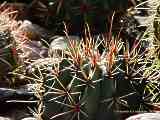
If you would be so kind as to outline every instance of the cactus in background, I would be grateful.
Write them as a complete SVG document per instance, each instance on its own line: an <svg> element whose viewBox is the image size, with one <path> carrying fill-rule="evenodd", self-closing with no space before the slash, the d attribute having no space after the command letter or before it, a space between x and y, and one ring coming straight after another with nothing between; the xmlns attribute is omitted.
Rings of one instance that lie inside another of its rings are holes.
<svg viewBox="0 0 160 120"><path fill-rule="evenodd" d="M38 21L43 27L44 25L48 28L52 30L52 28L54 32L58 34L63 34L63 21L65 21L68 25L69 34L74 35L78 35L82 33L83 31L83 27L86 21L90 26L91 28L91 32L95 33L96 34L105 32L107 30L109 22L110 22L109 19L112 14L113 11L115 11L119 14L116 16L120 16L125 13L128 7L129 7L129 2L131 1L125 0L118 0L120 1L112 0L93 0L95 1L89 0L77 0L75 3L75 0L63 1L65 0L50 0L46 2L47 1L38 0L40 1L35 1L31 3L31 7L30 12L32 17L30 18L34 21L36 22ZM39 13L40 11L41 15Z"/></svg>
<svg viewBox="0 0 160 120"><path fill-rule="evenodd" d="M147 76L152 80L147 86L146 89L150 94L150 96L154 96L151 101L152 101L153 104L154 102L154 106L153 108L155 111L160 109L156 108L158 107L157 102L158 104L160 99L159 96L160 94L156 92L159 91L159 79L160 63L160 35L159 37L160 29L160 22L159 24L160 16L160 5L159 0L155 0L153 1L149 1L149 6L152 10L151 14L152 18L151 21L152 19L152 25L151 27L149 26L151 34L150 37L151 35L151 45L152 45L151 49L151 53L148 55L152 56L153 61L150 64L152 65L146 69L145 74Z"/></svg>
<svg viewBox="0 0 160 120"><path fill-rule="evenodd" d="M144 70L143 75L145 79L145 81L147 80L144 91L144 93L147 99L147 95L148 93L148 97L152 98L148 101L150 101L150 104L147 104L147 106L152 108L153 111L159 111L158 105L155 104L158 103L159 103L159 93L156 92L159 91L159 73L160 69L159 62L159 36L158 34L160 29L159 28L159 0L150 0L146 2L147 5L150 9L151 10L147 11L149 15L148 19L147 17L147 22L148 24L146 25L147 29L145 32L144 37L141 39L148 42L148 48L145 56L147 57L146 61L148 62L145 66ZM143 9L143 7L139 6L140 7ZM146 101L145 103L147 103ZM145 5L145 2L144 3Z"/></svg>
<svg viewBox="0 0 160 120"><path fill-rule="evenodd" d="M6 5L6 3L2 3L0 7L0 38L0 66L1 70L0 75L0 80L5 79L4 81L7 81L5 80L9 79L9 82L13 81L11 80L12 78L5 78L6 76L10 76L9 73L16 68L20 68L22 70L19 72L23 73L21 72L25 73L26 69L25 68L27 64L31 61L48 55L47 51L49 50L44 46L43 46L41 42L41 38L43 37L49 32L46 32L44 36L43 35L41 36L43 30L43 34L45 30L37 25L33 25L30 21L27 20L21 21L16 20L17 11L13 11L12 8L12 7ZM13 78L15 80L19 82L20 83L19 79L15 78Z"/></svg>
<svg viewBox="0 0 160 120"><path fill-rule="evenodd" d="M0 7L1 12L0 13L0 79L2 87L5 82L8 83L4 85L10 85L11 80L7 82L7 79L8 73L12 71L16 66L16 54L14 49L15 49L13 45L13 37L10 30L11 25L14 20L13 18L14 16L14 12L10 12L9 9L7 9L3 10L3 3Z"/></svg>
<svg viewBox="0 0 160 120"><path fill-rule="evenodd" d="M160 7L159 3L158 3L155 15L154 20L154 24L153 22L154 26L153 25L154 29L154 34L155 36L154 41L155 49L157 50L155 50L157 54L158 58L160 58L160 34L159 36L160 32L160 21L159 23L160 17Z"/></svg>

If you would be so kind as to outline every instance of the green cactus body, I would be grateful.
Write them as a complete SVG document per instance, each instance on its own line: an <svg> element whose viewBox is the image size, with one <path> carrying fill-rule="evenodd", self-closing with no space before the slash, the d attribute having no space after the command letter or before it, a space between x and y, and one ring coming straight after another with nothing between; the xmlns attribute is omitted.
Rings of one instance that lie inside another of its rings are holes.
<svg viewBox="0 0 160 120"><path fill-rule="evenodd" d="M101 94L100 91L101 93L100 88L100 83L102 75L102 72L98 65L93 68L90 67L92 66L87 66L89 67L88 70L88 71L92 72L88 74L93 74L91 78L91 80L90 78L88 82L87 80L88 84L86 86L84 92L85 90L83 98L86 103L84 107L85 107L86 111L86 113L87 113L89 117L88 119L91 120L95 119L98 111L99 110L100 94ZM94 82L97 81L99 82ZM86 71L85 73L87 73Z"/></svg>

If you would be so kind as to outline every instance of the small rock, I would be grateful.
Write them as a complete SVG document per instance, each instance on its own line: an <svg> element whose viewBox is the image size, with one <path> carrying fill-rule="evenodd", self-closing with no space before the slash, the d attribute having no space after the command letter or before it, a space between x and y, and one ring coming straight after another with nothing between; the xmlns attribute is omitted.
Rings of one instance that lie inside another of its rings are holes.
<svg viewBox="0 0 160 120"><path fill-rule="evenodd" d="M22 61L27 59L30 60L35 60L41 58L49 56L48 55L48 48L44 47L40 42L41 41L27 41L23 46L21 49L22 54L18 54L21 56L19 56L22 60Z"/></svg>
<svg viewBox="0 0 160 120"><path fill-rule="evenodd" d="M55 36L51 38L52 40L52 41L49 48L49 53L48 54L53 57L56 58L61 56L62 55L62 51L67 49L67 48L69 45L69 40L74 41L75 41L79 42L80 40L81 39L77 36L69 36L69 38L68 38L65 36Z"/></svg>
<svg viewBox="0 0 160 120"><path fill-rule="evenodd" d="M0 120L13 120L11 118L5 117L0 117Z"/></svg>
<svg viewBox="0 0 160 120"><path fill-rule="evenodd" d="M21 119L22 120L36 120L36 118L32 117L29 117Z"/></svg>
<svg viewBox="0 0 160 120"><path fill-rule="evenodd" d="M160 113L144 113L142 114L134 115L126 119L127 120L160 120Z"/></svg>
<svg viewBox="0 0 160 120"><path fill-rule="evenodd" d="M54 35L51 33L51 32L44 28L36 24L34 24L30 21L28 20L24 20L20 26L19 29L26 34L29 39L32 40L40 40L42 38L46 39L44 40L48 39Z"/></svg>

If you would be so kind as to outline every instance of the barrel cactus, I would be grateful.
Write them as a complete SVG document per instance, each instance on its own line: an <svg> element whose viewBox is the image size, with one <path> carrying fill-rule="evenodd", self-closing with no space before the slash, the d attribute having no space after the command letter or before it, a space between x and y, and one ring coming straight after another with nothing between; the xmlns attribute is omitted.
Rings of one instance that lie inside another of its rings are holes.
<svg viewBox="0 0 160 120"><path fill-rule="evenodd" d="M87 24L84 33L84 37L82 38L72 36L72 37L67 34L67 29L65 32L67 36L58 36L50 38L52 41L48 48L44 48L44 50L49 52L45 56L41 55L41 49L43 50L42 44L39 42L40 36L34 28L32 29L31 23L24 21L18 22L13 20L14 26L9 26L9 33L15 38L12 41L18 51L18 66L12 73L17 80L17 76L26 80L34 86L32 92L39 99L35 101L37 105L35 111L33 108L29 108L36 119L40 120L44 119L45 120L53 119L58 120L64 119L65 120L96 120L117 119L121 113L117 111L150 111L154 110L153 102L159 101L157 90L160 90L154 86L159 86L159 61L152 56L147 55L148 51L147 46L143 40L134 40L131 45L129 41L120 39L120 35L116 35L112 34L111 27L109 33L102 35L95 36L91 34ZM8 42L6 31L1 32L5 38L6 42L1 44L2 48L10 45L10 41ZM84 14L85 20L89 21L92 16L88 16L88 11ZM59 5L57 9L57 13L64 12L60 10L61 5L58 1ZM95 1L95 3L89 2L91 4L99 4L104 7L100 1ZM85 5L81 6L83 9L83 13L89 7ZM29 30L23 29L24 25L29 25ZM115 1L108 1L107 4L111 3ZM68 21L68 13L65 15ZM22 67L24 69L18 69Z"/></svg>
<svg viewBox="0 0 160 120"><path fill-rule="evenodd" d="M70 119L75 120L96 120L98 119L103 120L108 118L115 119L121 114L116 111L152 111L154 106L152 106L152 99L154 95L149 93L152 92L145 88L151 87L150 84L153 78L150 76L154 76L154 79L158 79L157 73L157 69L150 69L153 68L151 63L153 60L152 56L144 55L148 52L142 41L135 40L133 45L131 45L127 42L123 42L119 37L112 36L112 33L110 33L110 37L106 37L105 35L95 36L90 35L87 27L85 37L79 41L80 37L68 36L69 35L57 37L57 36L52 38L53 42L51 42L49 49L49 54L48 58L44 58L38 59L31 63L28 67L28 74L26 74L30 76L23 75L24 78L30 80L31 83L37 85L35 92L35 95L39 98L38 107L35 117L39 119L55 119L57 120L62 119L66 120ZM148 100L147 96L151 96ZM13 73L16 75L21 75L19 74Z"/></svg>

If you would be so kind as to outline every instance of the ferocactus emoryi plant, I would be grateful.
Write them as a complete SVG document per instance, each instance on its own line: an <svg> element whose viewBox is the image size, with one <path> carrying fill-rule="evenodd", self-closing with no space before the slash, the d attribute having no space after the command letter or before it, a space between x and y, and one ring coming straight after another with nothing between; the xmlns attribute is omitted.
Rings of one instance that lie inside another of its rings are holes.
<svg viewBox="0 0 160 120"><path fill-rule="evenodd" d="M92 36L89 31L89 27L86 27L85 36L83 39L79 40L81 38L67 35L67 31L65 36L55 37L52 43L50 44L49 57L43 59L39 59L31 64L30 68L32 68L30 72L31 76L26 78L31 80L32 82L41 85L39 90L41 98L41 111L45 117L44 119L49 119L80 120L93 120L98 119L102 120L107 118L116 119L117 114L113 111L152 111L152 96L148 90L145 88L150 85L152 79L151 75L155 73L154 77L156 78L156 71L152 70L150 74L146 72L148 69L152 60L152 57L146 56L147 51L144 47L141 40L135 40L133 45L130 45L129 42L122 42L119 36L113 36L111 30L107 36L103 35L97 36ZM150 99L146 98L151 95Z"/></svg>
<svg viewBox="0 0 160 120"><path fill-rule="evenodd" d="M23 61L21 59L20 65L27 69L25 74L15 71L12 72L12 74L23 77L23 79L27 79L31 83L35 85L34 94L39 99L36 111L32 111L36 118L40 120L44 118L45 119L82 120L93 120L98 119L102 120L108 118L115 119L117 114L113 112L126 110L131 111L151 111L152 107L148 106L153 102L154 95L150 94L152 92L145 89L150 85L152 80L158 80L158 73L159 69L152 69L152 62L155 61L149 56L144 55L149 51L142 45L142 40L135 40L132 46L128 41L121 40L119 35L115 36L112 35L112 31L111 29L107 35L92 36L88 26L86 26L85 35L83 39L79 40L75 37L71 37L66 33L66 37L56 37L50 45L48 54L48 58L37 58L32 61L32 57L25 56ZM27 32L27 35L22 31L21 26L24 22L18 22L13 20L13 21L9 28L10 32L14 39L16 50L21 50L20 55L25 54L24 50L25 44L30 39ZM24 63L28 61L28 64ZM149 67L151 70L148 71Z"/></svg>

